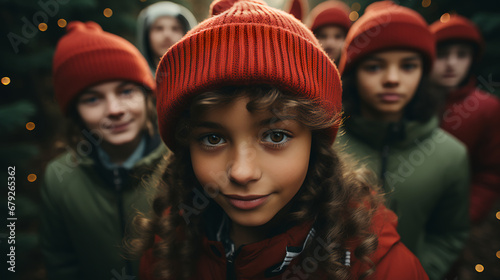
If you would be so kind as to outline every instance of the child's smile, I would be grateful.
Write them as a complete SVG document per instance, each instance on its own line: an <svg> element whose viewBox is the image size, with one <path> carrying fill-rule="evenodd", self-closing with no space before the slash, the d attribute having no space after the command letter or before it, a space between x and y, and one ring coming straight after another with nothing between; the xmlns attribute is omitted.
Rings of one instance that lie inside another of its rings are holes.
<svg viewBox="0 0 500 280"><path fill-rule="evenodd" d="M213 198L225 211L234 223L244 226L261 226L270 221L295 195L303 184L308 168L311 145L311 130L294 120L280 120L269 112L249 112L246 107L249 98L239 98L229 104L219 106L206 112L198 119L191 138L190 147L192 163L195 174L202 186L217 191L218 195Z"/></svg>

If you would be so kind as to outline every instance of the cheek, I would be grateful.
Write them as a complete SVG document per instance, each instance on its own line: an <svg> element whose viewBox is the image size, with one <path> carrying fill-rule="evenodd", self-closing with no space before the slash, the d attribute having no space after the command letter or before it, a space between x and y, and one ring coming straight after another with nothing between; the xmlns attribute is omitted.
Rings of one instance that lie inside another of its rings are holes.
<svg viewBox="0 0 500 280"><path fill-rule="evenodd" d="M417 90L421 80L422 75L421 71L419 72L411 73L405 77L405 87L410 99L413 97Z"/></svg>
<svg viewBox="0 0 500 280"><path fill-rule="evenodd" d="M360 98L364 100L370 99L370 98L377 90L379 84L379 80L378 80L376 75L367 75L359 74L357 78L357 88Z"/></svg>
<svg viewBox="0 0 500 280"><path fill-rule="evenodd" d="M104 118L103 114L103 110L99 107L95 107L97 108L77 108L79 114L83 122L86 126L87 128L91 129L95 129L100 127L101 120Z"/></svg>
<svg viewBox="0 0 500 280"><path fill-rule="evenodd" d="M205 156L197 150L197 147L192 146L197 144L191 144L190 150L191 152L191 157L192 167L195 175L197 179L202 186L215 185L219 186L220 185L227 181L227 174L224 168L225 166L225 162L221 158L217 157L209 157Z"/></svg>

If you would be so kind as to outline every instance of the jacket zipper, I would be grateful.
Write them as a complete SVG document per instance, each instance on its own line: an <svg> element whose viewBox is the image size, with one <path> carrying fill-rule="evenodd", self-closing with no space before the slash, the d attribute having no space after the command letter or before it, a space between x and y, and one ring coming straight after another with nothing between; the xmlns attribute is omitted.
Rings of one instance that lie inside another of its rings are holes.
<svg viewBox="0 0 500 280"><path fill-rule="evenodd" d="M114 167L113 171L114 177L113 183L114 181L115 189L115 195L117 203L120 223L122 241L125 237L125 217L123 204L123 191L122 180L119 174L119 169ZM133 275L132 272L132 264L129 260L125 260L125 265L126 275Z"/></svg>

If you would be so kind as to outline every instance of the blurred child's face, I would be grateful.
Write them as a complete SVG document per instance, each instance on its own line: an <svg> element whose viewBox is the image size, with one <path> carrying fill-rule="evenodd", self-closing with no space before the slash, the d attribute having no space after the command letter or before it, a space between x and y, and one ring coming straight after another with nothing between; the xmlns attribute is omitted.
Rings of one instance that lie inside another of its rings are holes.
<svg viewBox="0 0 500 280"><path fill-rule="evenodd" d="M316 36L318 40L322 47L331 59L337 63L340 58L341 51L345 40L346 34L343 28L333 25L327 25L329 26L320 27L316 32Z"/></svg>
<svg viewBox="0 0 500 280"><path fill-rule="evenodd" d="M467 76L473 60L473 48L468 44L458 43L438 48L437 53L437 58L434 64L431 76L432 81L437 85L448 88L456 88Z"/></svg>
<svg viewBox="0 0 500 280"><path fill-rule="evenodd" d="M113 145L120 145L127 144L142 137L142 132L146 125L147 119L145 95L142 89L137 85L133 83L121 81L115 81L111 82L105 82L86 89L77 99L77 109L80 116L87 128L92 132L100 135L105 143Z"/></svg>
<svg viewBox="0 0 500 280"><path fill-rule="evenodd" d="M357 79L357 87L361 101L361 112L363 116L372 119L388 121L396 121L400 120L403 114L405 106L409 103L415 94L422 77L423 67L422 59L419 53L411 51L399 51L395 50L375 53L361 62L356 71Z"/></svg>
<svg viewBox="0 0 500 280"><path fill-rule="evenodd" d="M157 19L151 26L149 30L149 37L150 47L154 56L156 57L160 57L173 45L181 39L184 35L184 31L182 26L178 19L174 17L170 16L162 16Z"/></svg>
<svg viewBox="0 0 500 280"><path fill-rule="evenodd" d="M249 98L239 98L227 105L221 105L207 112L197 120L190 143L190 150L193 168L196 176L201 185L211 193L218 191L214 199L224 210L235 224L246 227L262 226L268 222L294 197L301 187L307 174L311 145L311 133L310 129L293 120L279 120L269 112L250 113L246 108Z"/></svg>

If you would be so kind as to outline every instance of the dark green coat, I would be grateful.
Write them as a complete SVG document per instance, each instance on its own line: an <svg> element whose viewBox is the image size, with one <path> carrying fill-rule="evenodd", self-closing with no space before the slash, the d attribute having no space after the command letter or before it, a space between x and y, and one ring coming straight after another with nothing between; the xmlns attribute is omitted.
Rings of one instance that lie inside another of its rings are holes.
<svg viewBox="0 0 500 280"><path fill-rule="evenodd" d="M419 258L430 279L441 279L458 256L468 235L469 223L468 210L469 170L465 145L438 127L438 122L435 118L425 123L407 121L396 124L392 124L366 120L359 117L354 117L347 120L344 128L345 134L340 133L334 147L352 155L360 164L364 164L376 174L386 193L387 204L399 217L398 231L404 244Z"/></svg>
<svg viewBox="0 0 500 280"><path fill-rule="evenodd" d="M124 236L130 237L131 222L138 211L148 213L152 189L139 181L148 179L159 162L166 153L166 148L162 143L151 148L145 157L138 161L130 172L124 169L107 170L101 166L96 158L91 156L75 157L70 153L66 153L49 163L45 175L41 193L43 205L41 239L42 249L49 279L101 279L105 280L134 279L125 276L138 276L138 261L127 261L123 258L124 252L122 240Z"/></svg>

